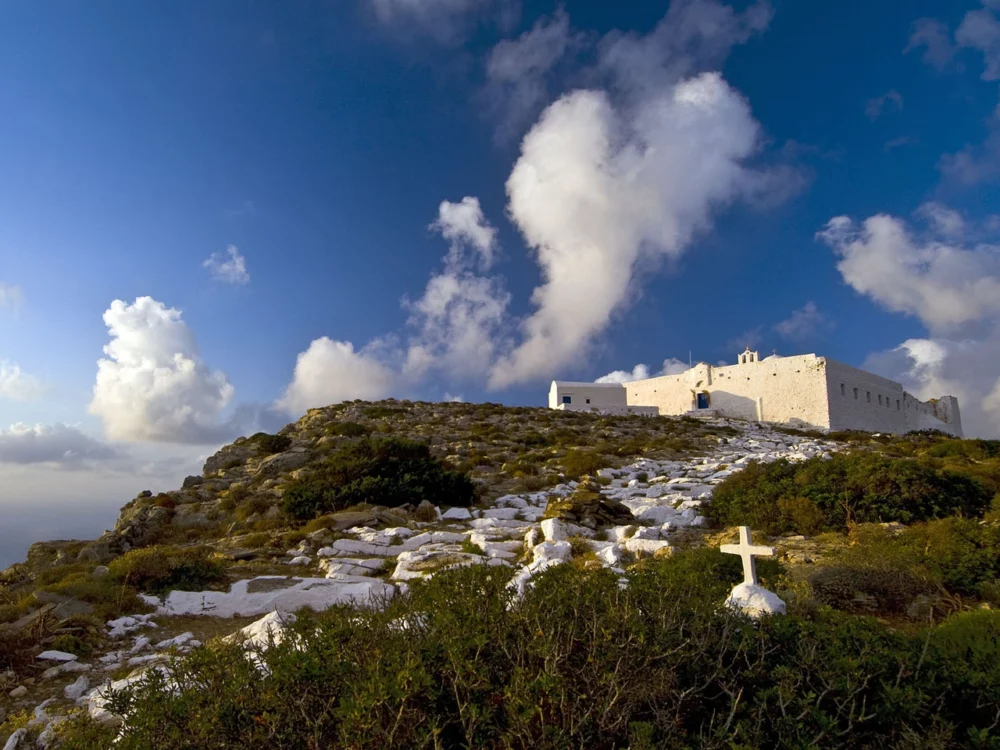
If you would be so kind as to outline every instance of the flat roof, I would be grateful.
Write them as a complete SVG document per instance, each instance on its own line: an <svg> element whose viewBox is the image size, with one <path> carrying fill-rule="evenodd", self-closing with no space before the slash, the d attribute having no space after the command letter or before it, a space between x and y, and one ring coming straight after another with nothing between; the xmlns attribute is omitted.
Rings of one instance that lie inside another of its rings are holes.
<svg viewBox="0 0 1000 750"><path fill-rule="evenodd" d="M624 387L624 383L607 383L585 382L561 381L552 381L556 386L579 387Z"/></svg>

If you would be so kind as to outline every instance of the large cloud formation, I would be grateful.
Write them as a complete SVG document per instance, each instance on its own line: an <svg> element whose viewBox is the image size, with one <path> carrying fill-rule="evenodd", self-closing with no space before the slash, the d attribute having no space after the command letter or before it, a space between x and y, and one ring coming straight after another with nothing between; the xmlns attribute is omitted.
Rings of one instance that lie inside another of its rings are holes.
<svg viewBox="0 0 1000 750"><path fill-rule="evenodd" d="M232 399L234 390L224 373L210 370L200 358L193 333L182 319L181 312L150 297L139 297L132 305L120 300L113 301L103 317L112 339L104 348L106 358L99 359L97 377L89 410L103 421L106 434L111 440L198 443L220 442L231 435L231 427L219 426L218 417Z"/></svg>
<svg viewBox="0 0 1000 750"><path fill-rule="evenodd" d="M715 213L738 199L773 204L803 185L794 169L759 169L752 163L763 147L761 133L747 101L716 72L732 48L767 27L771 6L763 1L738 12L717 0L676 0L656 28L645 36L614 32L590 46L594 64L578 74L596 85L566 93L547 107L522 141L520 155L506 183L509 216L524 237L543 275L532 296L534 311L518 322L508 312L510 297L500 276L488 275L495 258L495 234L474 197L441 205L434 228L451 243L441 271L432 274L420 299L403 303L410 314L406 344L394 349L386 338L357 350L347 342L328 342L321 351L337 344L338 364L365 372L378 366L377 389L365 389L383 395L391 388L410 385L432 371L457 380L486 376L488 387L499 389L548 377L582 360L610 323L642 291L638 273L680 256L700 233L710 230ZM546 77L571 46L584 44L584 37L571 31L566 13L560 11L519 38L498 44L488 60L489 77L522 112L541 106L550 89ZM318 405L332 394L342 398L357 397L366 378L338 370L343 387L325 388L303 381L326 379L323 368L301 367L278 405L291 410Z"/></svg>
<svg viewBox="0 0 1000 750"><path fill-rule="evenodd" d="M116 450L104 443L84 434L77 427L60 424L48 425L13 424L8 430L0 429L0 464L53 464L68 468L78 468L94 462L102 462L120 456Z"/></svg>
<svg viewBox="0 0 1000 750"><path fill-rule="evenodd" d="M927 224L921 231L914 231L902 218L879 214L865 220L860 226L844 216L833 218L817 236L832 247L839 257L838 267L846 283L886 309L918 318L928 328L928 338L910 339L891 350L872 354L864 367L899 381L921 399L953 394L959 398L965 431L971 435L1000 436L1000 379L997 375L997 363L1000 359L1000 244L981 241L990 229L969 225L955 212L935 203L922 207L916 214Z"/></svg>
<svg viewBox="0 0 1000 750"><path fill-rule="evenodd" d="M337 341L322 337L311 342L307 350L298 355L292 381L281 398L274 405L290 413L301 413L310 408L353 399L378 399L388 394L396 381L396 374L379 360L371 351L355 351L351 342Z"/></svg>

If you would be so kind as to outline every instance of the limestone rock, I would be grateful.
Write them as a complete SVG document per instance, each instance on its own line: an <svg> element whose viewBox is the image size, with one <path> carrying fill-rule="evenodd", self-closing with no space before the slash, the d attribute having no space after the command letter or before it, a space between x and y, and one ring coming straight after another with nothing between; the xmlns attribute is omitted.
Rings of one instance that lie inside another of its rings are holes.
<svg viewBox="0 0 1000 750"><path fill-rule="evenodd" d="M588 480L579 485L571 496L564 498L554 497L549 500L544 514L545 518L555 518L594 530L608 526L615 526L633 521L633 515L630 509L621 502L601 494L601 487Z"/></svg>
<svg viewBox="0 0 1000 750"><path fill-rule="evenodd" d="M300 450L293 450L271 455L261 461L257 467L256 476L261 477L274 478L300 468L310 461L310 453Z"/></svg>
<svg viewBox="0 0 1000 750"><path fill-rule="evenodd" d="M434 549L425 548L404 552L398 556L396 568L391 576L392 580L404 581L423 578L445 569L467 565L484 563L482 556L464 552L458 547L454 545L442 545Z"/></svg>
<svg viewBox="0 0 1000 750"><path fill-rule="evenodd" d="M741 612L755 619L767 615L784 614L786 610L785 602L774 593L758 585L743 583L734 587L726 601L726 606Z"/></svg>

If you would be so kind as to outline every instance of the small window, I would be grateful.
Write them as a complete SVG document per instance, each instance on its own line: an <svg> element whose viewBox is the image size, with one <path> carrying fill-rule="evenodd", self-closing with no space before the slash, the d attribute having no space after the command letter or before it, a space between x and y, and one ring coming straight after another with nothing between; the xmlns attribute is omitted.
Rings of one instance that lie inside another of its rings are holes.
<svg viewBox="0 0 1000 750"><path fill-rule="evenodd" d="M870 391L866 391L866 398L868 403L871 403L871 393Z"/></svg>
<svg viewBox="0 0 1000 750"><path fill-rule="evenodd" d="M855 400L858 400L859 396L859 392L858 388L853 388L853 395Z"/></svg>
<svg viewBox="0 0 1000 750"><path fill-rule="evenodd" d="M846 388L845 384L841 383L840 386L841 395L846 397Z"/></svg>
<svg viewBox="0 0 1000 750"><path fill-rule="evenodd" d="M881 395L878 395L878 404L881 405L882 405L883 401L883 399Z"/></svg>
<svg viewBox="0 0 1000 750"><path fill-rule="evenodd" d="M586 404L590 404L591 403L591 399L589 398L586 399Z"/></svg>
<svg viewBox="0 0 1000 750"><path fill-rule="evenodd" d="M900 411L901 409L900 399L899 401L897 398L896 403L897 411Z"/></svg>
<svg viewBox="0 0 1000 750"><path fill-rule="evenodd" d="M562 399L562 403L565 404L571 404L572 402L571 396L563 396Z"/></svg>

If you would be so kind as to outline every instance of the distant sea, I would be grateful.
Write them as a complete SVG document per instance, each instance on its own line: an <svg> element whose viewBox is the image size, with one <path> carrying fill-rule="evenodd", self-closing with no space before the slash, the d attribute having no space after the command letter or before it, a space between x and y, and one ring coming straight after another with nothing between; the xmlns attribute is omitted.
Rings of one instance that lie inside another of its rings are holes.
<svg viewBox="0 0 1000 750"><path fill-rule="evenodd" d="M35 542L62 539L95 539L106 529L112 528L119 512L120 502L110 502L95 506L70 505L61 507L45 506L12 506L5 502L0 508L0 571L14 563L23 561L30 545Z"/></svg>

